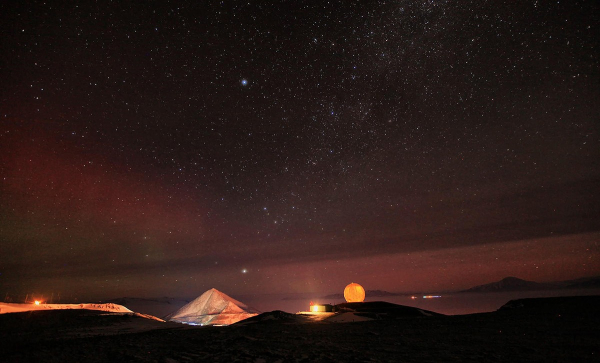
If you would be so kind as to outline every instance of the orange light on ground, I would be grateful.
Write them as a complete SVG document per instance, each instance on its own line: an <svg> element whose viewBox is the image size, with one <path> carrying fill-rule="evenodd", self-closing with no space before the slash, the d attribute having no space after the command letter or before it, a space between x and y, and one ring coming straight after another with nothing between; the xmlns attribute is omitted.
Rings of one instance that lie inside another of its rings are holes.
<svg viewBox="0 0 600 363"><path fill-rule="evenodd" d="M37 300L33 303L36 305L40 305L40 301Z"/></svg>

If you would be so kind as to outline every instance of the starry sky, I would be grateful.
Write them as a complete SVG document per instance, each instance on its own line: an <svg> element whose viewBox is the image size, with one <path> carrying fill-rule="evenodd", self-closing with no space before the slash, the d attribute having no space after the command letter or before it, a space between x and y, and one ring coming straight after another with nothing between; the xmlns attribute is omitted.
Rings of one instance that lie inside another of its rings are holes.
<svg viewBox="0 0 600 363"><path fill-rule="evenodd" d="M600 275L600 99L599 4L595 1L482 1L476 0L318 1L205 1L171 2L1 2L0 7L0 83L0 294L63 293L82 298L132 296L196 296L213 286L229 294L337 292L354 280L369 289L396 291L459 290L512 275L541 282Z"/></svg>

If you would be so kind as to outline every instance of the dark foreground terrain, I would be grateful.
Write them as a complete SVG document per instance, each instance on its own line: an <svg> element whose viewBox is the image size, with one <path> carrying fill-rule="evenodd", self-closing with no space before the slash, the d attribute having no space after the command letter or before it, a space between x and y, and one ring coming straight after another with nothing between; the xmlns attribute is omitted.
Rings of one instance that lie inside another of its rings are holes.
<svg viewBox="0 0 600 363"><path fill-rule="evenodd" d="M0 360L7 362L109 362L129 361L172 362L206 361L211 362L313 362L317 361L352 362L386 361L395 362L442 362L446 361L501 362L549 361L554 362L581 362L600 361L600 296L514 300L497 312L456 316L395 317L365 322L345 323L307 322L284 313L255 323L222 327L190 327L157 322L130 315L108 315L102 312L84 311L43 311L0 315Z"/></svg>

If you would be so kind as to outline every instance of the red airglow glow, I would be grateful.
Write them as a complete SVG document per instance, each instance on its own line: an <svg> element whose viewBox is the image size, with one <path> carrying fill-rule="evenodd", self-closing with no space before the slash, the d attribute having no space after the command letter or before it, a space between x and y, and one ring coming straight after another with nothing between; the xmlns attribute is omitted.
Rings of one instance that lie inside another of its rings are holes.
<svg viewBox="0 0 600 363"><path fill-rule="evenodd" d="M67 143L50 135L31 135L36 142L25 142L21 139L3 140L10 145L11 155L6 164L4 186L10 195L14 195L15 206L25 205L30 209L35 206L32 214L43 216L51 210L51 218L69 221L76 215L78 223L88 221L93 224L111 228L121 225L132 228L158 232L162 235L172 231L187 233L199 232L203 224L199 217L202 213L194 201L178 197L176 192L155 181L150 181L140 174L123 165L115 165L111 161L97 155L84 154L76 145ZM162 236L164 240L172 236Z"/></svg>

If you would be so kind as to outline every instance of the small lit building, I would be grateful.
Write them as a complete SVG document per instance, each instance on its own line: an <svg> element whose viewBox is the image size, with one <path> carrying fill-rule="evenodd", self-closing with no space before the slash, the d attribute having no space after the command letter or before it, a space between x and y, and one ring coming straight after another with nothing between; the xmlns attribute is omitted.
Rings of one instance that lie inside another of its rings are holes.
<svg viewBox="0 0 600 363"><path fill-rule="evenodd" d="M310 306L310 311L313 312L333 312L333 305L329 304L314 304Z"/></svg>

